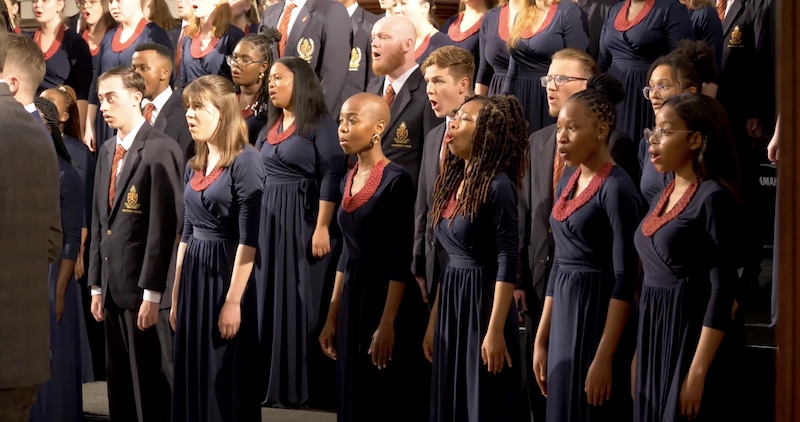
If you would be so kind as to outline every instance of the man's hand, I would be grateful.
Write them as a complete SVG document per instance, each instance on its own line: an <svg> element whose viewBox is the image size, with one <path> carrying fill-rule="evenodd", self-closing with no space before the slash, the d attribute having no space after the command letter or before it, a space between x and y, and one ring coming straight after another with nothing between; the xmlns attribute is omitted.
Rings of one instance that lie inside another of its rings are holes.
<svg viewBox="0 0 800 422"><path fill-rule="evenodd" d="M138 328L143 331L153 326L157 322L159 309L159 304L145 300L143 300L139 310L137 322Z"/></svg>

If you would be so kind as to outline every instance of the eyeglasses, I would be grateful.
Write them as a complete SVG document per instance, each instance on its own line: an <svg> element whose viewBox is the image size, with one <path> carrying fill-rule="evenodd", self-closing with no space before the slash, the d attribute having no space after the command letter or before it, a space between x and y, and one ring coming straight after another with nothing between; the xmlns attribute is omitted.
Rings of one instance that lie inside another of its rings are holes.
<svg viewBox="0 0 800 422"><path fill-rule="evenodd" d="M662 138L666 135L673 133L687 133L689 134L694 133L697 131L677 130L667 130L663 128L657 126L652 129L645 128L643 132L646 140L649 144L656 145L661 144Z"/></svg>
<svg viewBox="0 0 800 422"><path fill-rule="evenodd" d="M83 7L92 7L97 4L99 4L102 2L99 0L85 0L81 2L80 6Z"/></svg>
<svg viewBox="0 0 800 422"><path fill-rule="evenodd" d="M662 84L658 84L655 86L645 86L642 90L643 96L648 100L650 100L650 94L651 92L658 97L662 97L665 92L674 88L678 88L678 87Z"/></svg>
<svg viewBox="0 0 800 422"><path fill-rule="evenodd" d="M267 62L265 60L261 60L257 61L241 58L236 57L234 56L229 55L225 56L226 62L230 67L237 67L242 69L252 64L256 64L257 63L259 64Z"/></svg>
<svg viewBox="0 0 800 422"><path fill-rule="evenodd" d="M561 75L554 75L550 76L544 76L540 77L541 86L546 88L550 82L554 82L556 86L560 87L568 82L575 81L587 81L587 78L574 77Z"/></svg>

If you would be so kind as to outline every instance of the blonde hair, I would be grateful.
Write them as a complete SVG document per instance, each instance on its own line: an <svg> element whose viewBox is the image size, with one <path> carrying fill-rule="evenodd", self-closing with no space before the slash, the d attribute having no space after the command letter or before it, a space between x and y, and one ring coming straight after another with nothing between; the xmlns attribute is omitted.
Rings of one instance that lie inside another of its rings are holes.
<svg viewBox="0 0 800 422"><path fill-rule="evenodd" d="M230 6L227 0L220 0L214 11L214 16L212 23L213 28L212 33L213 37L217 38L221 38L227 30L231 22L232 14ZM187 29L187 36L192 37L200 33L202 24L200 19L194 15Z"/></svg>
<svg viewBox="0 0 800 422"><path fill-rule="evenodd" d="M598 75L599 71L596 61L587 53L585 51L573 48L565 48L555 53L552 57L552 61L561 60L570 60L579 62L588 76Z"/></svg>
<svg viewBox="0 0 800 422"><path fill-rule="evenodd" d="M103 10L103 13L97 24L104 24L107 31L111 29L116 27L118 24L111 15L109 11L108 0L98 0ZM85 20L81 20L79 31L81 33L88 29L88 24Z"/></svg>
<svg viewBox="0 0 800 422"><path fill-rule="evenodd" d="M258 4L257 0L250 0L251 7L246 13L247 20L251 24L256 24L260 22L260 17Z"/></svg>
<svg viewBox="0 0 800 422"><path fill-rule="evenodd" d="M150 14L147 19L153 22L165 31L175 28L178 25L176 20L172 15L168 6L165 0L150 0Z"/></svg>
<svg viewBox="0 0 800 422"><path fill-rule="evenodd" d="M522 37L522 34L531 28L534 22L535 22L541 17L546 15L548 9L540 7L537 3L537 0L527 0L526 4L519 11L510 34L507 44L511 48L515 47ZM554 3L559 3L559 0L551 0L551 5Z"/></svg>
<svg viewBox="0 0 800 422"><path fill-rule="evenodd" d="M205 75L190 83L184 90L182 96L183 103L186 108L212 105L220 111L219 123L214 135L221 155L216 167L225 168L230 166L241 151L249 144L247 127L241 115L236 94L232 83L227 79L218 75ZM193 170L200 171L207 167L209 150L206 142L195 142L196 155L188 162Z"/></svg>
<svg viewBox="0 0 800 422"><path fill-rule="evenodd" d="M428 67L432 66L436 66L442 69L447 69L449 74L452 76L454 81L457 82L463 78L467 78L469 87L473 86L473 78L475 70L475 62L472 54L460 47L452 45L448 45L439 48L433 51L425 60L419 68L423 74Z"/></svg>

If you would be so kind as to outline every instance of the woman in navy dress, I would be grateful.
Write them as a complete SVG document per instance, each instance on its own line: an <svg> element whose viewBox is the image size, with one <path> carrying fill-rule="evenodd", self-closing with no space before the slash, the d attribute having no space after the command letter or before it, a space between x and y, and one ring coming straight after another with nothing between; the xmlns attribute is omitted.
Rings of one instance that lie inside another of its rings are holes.
<svg viewBox="0 0 800 422"><path fill-rule="evenodd" d="M735 199L737 184L735 147L725 111L716 100L703 95L682 94L668 99L657 114L655 131L650 139L649 157L658 171L675 174L675 178L660 195L635 235L635 244L642 261L644 277L640 301L635 384L635 422L692 420L697 421L739 420L731 381L739 375L725 355L730 351L723 340L732 318L731 312L737 279L736 265L737 232L742 222L737 219L739 205Z"/></svg>
<svg viewBox="0 0 800 422"><path fill-rule="evenodd" d="M35 422L48 422L53 421L74 422L83 421L80 327L80 312L77 285L73 277L75 264L80 248L81 229L84 219L84 185L61 138L59 128L58 111L53 103L41 97L36 97L35 103L48 129L51 133L58 159L60 182L60 205L63 240L60 260L50 264L48 287L51 311L50 347L51 367L50 379L39 386L36 401L31 410L30 421Z"/></svg>
<svg viewBox="0 0 800 422"><path fill-rule="evenodd" d="M431 214L437 239L448 256L431 314L423 346L426 357L433 363L430 422L508 421L514 412L521 386L519 334L516 307L512 302L518 259L517 189L527 166L528 144L523 111L518 101L509 95L488 97L473 97L464 103L449 126L445 137L448 147L445 169L437 178L434 189L434 203Z"/></svg>
<svg viewBox="0 0 800 422"><path fill-rule="evenodd" d="M244 36L257 33L259 32L260 14L256 0L233 0L228 2L231 9L231 24L243 31Z"/></svg>
<svg viewBox="0 0 800 422"><path fill-rule="evenodd" d="M100 46L99 57L94 72L87 113L87 123L85 129L84 142L93 146L93 151L98 151L103 142L115 135L115 131L108 126L103 118L98 106L99 102L96 93L96 80L102 73L120 66L130 66L136 46L141 43L152 42L160 44L172 49L170 41L165 31L153 23L147 21L144 17L140 0L117 0L109 4L111 15L119 25L115 28L111 29L106 33Z"/></svg>
<svg viewBox="0 0 800 422"><path fill-rule="evenodd" d="M622 82L626 92L625 98L618 107L618 127L620 132L636 136L653 124L653 117L645 99L638 93L647 83L647 71L654 60L672 51L682 39L694 39L694 33L687 8L674 0L627 0L612 7L602 29L599 47L598 66L602 72L607 72Z"/></svg>
<svg viewBox="0 0 800 422"><path fill-rule="evenodd" d="M266 123L269 100L268 84L266 80L267 73L273 62L272 45L279 40L280 34L273 28L265 28L263 33L255 33L246 36L239 41L231 55L226 58L227 63L231 69L240 111L247 125L249 141L254 146L259 135Z"/></svg>
<svg viewBox="0 0 800 422"><path fill-rule="evenodd" d="M338 144L336 124L326 109L320 84L309 64L300 58L288 57L278 60L271 68L268 80L271 99L268 124L259 136L256 148L260 150L266 176L259 240L260 258L256 273L264 315L262 330L263 359L268 373L264 404L276 407L300 407L308 404L310 380L318 377L309 368L310 344L315 344L328 304L328 298L323 296L332 289L336 264L341 246L333 218L341 193L339 185L345 168L345 156Z"/></svg>
<svg viewBox="0 0 800 422"><path fill-rule="evenodd" d="M694 34L694 39L698 41L703 41L713 50L715 59L716 69L720 69L722 59L724 38L722 22L719 17L713 0L679 0L688 8Z"/></svg>
<svg viewBox="0 0 800 422"><path fill-rule="evenodd" d="M433 0L398 0L395 7L396 15L402 16L409 20L414 26L416 30L415 55L416 62L421 65L432 51L446 45L452 45L455 43L444 33L439 31L433 24Z"/></svg>
<svg viewBox="0 0 800 422"><path fill-rule="evenodd" d="M67 85L73 88L77 94L80 117L85 120L86 116L87 102L92 79L92 67L91 54L87 44L76 31L67 30L62 18L64 6L64 0L36 0L31 3L34 16L41 27L33 33L33 38L44 54L46 62L45 75L38 92L61 85Z"/></svg>
<svg viewBox="0 0 800 422"><path fill-rule="evenodd" d="M242 31L231 24L231 10L227 1L213 0L199 0L194 3L193 18L179 47L181 60L175 86L182 87L202 76L218 74L231 80L231 69L226 62L225 57L232 54L237 43L244 35Z"/></svg>
<svg viewBox="0 0 800 422"><path fill-rule="evenodd" d="M430 368L419 348L425 333L428 311L411 272L415 192L410 175L401 167L387 160L380 147L380 137L390 119L389 108L383 98L366 92L347 99L340 112L339 139L345 154L358 156L358 163L349 173L344 184L342 207L338 211L338 221L343 233L344 249L338 265L335 285L326 323L320 336L320 343L324 353L337 361L338 410L336 419L340 422L373 421L425 421L429 411Z"/></svg>
<svg viewBox="0 0 800 422"><path fill-rule="evenodd" d="M83 15L80 31L82 37L88 46L92 57L92 66L93 72L99 68L100 48L103 39L107 31L117 26L117 23L111 15L109 11L107 0L84 0L80 11ZM90 93L91 97L95 93ZM81 122L84 124L85 120Z"/></svg>
<svg viewBox="0 0 800 422"><path fill-rule="evenodd" d="M635 186L627 173L612 161L608 146L608 135L614 131L616 116L615 105L625 97L622 84L610 75L600 74L589 78L586 90L575 94L564 104L558 116L557 127L558 151L569 167L578 167L570 178L562 178L556 189L557 198L550 219L555 245L555 254L546 292L544 307L534 344L533 370L543 394L547 396L547 422L582 422L631 421L630 373L633 350L634 326L629 320L638 272L638 259L633 243L633 235L640 216L640 199Z"/></svg>
<svg viewBox="0 0 800 422"><path fill-rule="evenodd" d="M589 47L589 39L581 20L582 10L570 0L552 0L547 8L542 8L535 4L521 12L513 28L508 43L511 56L507 78L502 89L504 94L515 95L521 102L527 118L529 134L555 122L554 118L548 112L546 85L542 85L540 78L547 75L553 54L565 48L573 48L584 51Z"/></svg>
<svg viewBox="0 0 800 422"><path fill-rule="evenodd" d="M447 35L454 44L464 49L472 54L476 64L480 63L480 51L479 44L480 38L479 31L482 25L483 19L487 11L493 7L493 0L462 0L460 3L462 11L446 20L441 29L441 32ZM477 76L478 68L476 65L475 76Z"/></svg>
<svg viewBox="0 0 800 422"><path fill-rule="evenodd" d="M648 75L649 81L643 90L644 96L651 102L653 115L657 114L664 102L671 97L683 93L698 93L702 90L703 82L713 80L715 75L712 50L702 41L687 41L680 42L680 47L668 55L658 58L652 65ZM644 136L640 141L638 156L641 169L640 190L648 208L657 199L657 195L662 191L673 178L672 173L659 173L650 161L648 151L649 146L648 137Z"/></svg>
<svg viewBox="0 0 800 422"><path fill-rule="evenodd" d="M264 173L258 154L248 143L243 121L237 110L236 96L229 81L219 76L209 75L198 79L184 90L183 98L197 155L187 164L184 195L185 207L184 226L178 251L170 323L175 331L172 417L174 422L218 422L261 421L260 398L255 384L257 380L258 338L257 291L251 281L256 252Z"/></svg>
<svg viewBox="0 0 800 422"><path fill-rule="evenodd" d="M478 70L475 82L475 92L480 95L492 95L500 93L507 77L510 55L507 43L514 20L517 14L523 7L523 0L510 0L500 7L492 8L484 15L479 32L479 45L480 57L477 63Z"/></svg>

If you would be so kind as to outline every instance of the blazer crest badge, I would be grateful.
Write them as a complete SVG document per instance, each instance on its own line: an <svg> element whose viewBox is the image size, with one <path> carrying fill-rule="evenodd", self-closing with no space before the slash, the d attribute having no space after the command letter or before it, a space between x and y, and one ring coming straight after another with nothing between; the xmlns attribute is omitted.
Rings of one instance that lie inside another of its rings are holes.
<svg viewBox="0 0 800 422"><path fill-rule="evenodd" d="M406 122L402 121L396 131L396 136L391 146L397 148L405 148L409 149L411 148L409 136L409 132L407 127Z"/></svg>
<svg viewBox="0 0 800 422"><path fill-rule="evenodd" d="M362 51L360 47L353 47L351 50L349 66L349 71L358 71L359 67L360 67L363 56Z"/></svg>
<svg viewBox="0 0 800 422"><path fill-rule="evenodd" d="M742 33L739 26L737 25L736 25L733 30L730 37L729 42L729 47L740 47L742 43L743 39Z"/></svg>
<svg viewBox="0 0 800 422"><path fill-rule="evenodd" d="M142 214L140 210L141 204L139 201L139 196L137 191L135 185L132 185L128 193L127 192L126 200L124 204L124 209L121 211L123 212L138 214Z"/></svg>
<svg viewBox="0 0 800 422"><path fill-rule="evenodd" d="M299 41L297 45L297 52L299 57L304 60L310 63L311 62L315 47L313 39L306 37L302 37Z"/></svg>

